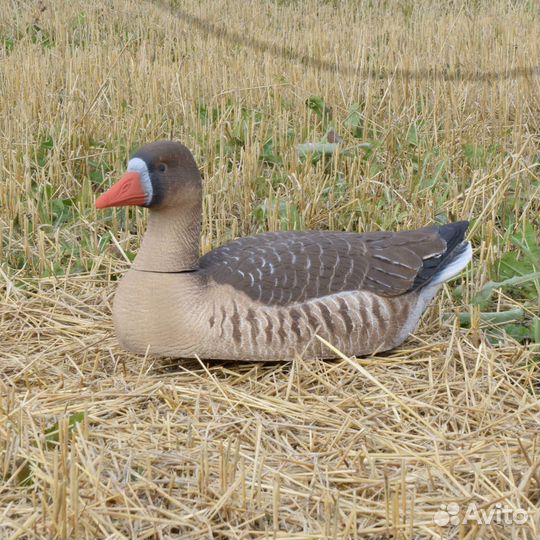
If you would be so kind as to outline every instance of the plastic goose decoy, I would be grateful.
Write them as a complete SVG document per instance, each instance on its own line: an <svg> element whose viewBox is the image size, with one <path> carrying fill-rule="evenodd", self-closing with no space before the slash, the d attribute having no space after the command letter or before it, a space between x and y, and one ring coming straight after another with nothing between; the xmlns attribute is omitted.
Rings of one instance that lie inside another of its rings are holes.
<svg viewBox="0 0 540 540"><path fill-rule="evenodd" d="M118 340L127 349L135 353L165 356L264 361L290 359L299 354L306 358L331 358L337 356L317 338L316 333L347 355L362 355L389 350L401 344L414 329L427 306L443 283L460 272L471 260L472 248L464 238L468 223L464 221L410 231L364 233L315 231L267 233L238 239L199 257L202 199L202 182L194 157L185 146L173 141L161 141L143 146L129 161L127 171L120 181L96 200L96 208L136 205L149 208L149 223L138 254L131 268L119 283L114 302L113 317Z"/></svg>

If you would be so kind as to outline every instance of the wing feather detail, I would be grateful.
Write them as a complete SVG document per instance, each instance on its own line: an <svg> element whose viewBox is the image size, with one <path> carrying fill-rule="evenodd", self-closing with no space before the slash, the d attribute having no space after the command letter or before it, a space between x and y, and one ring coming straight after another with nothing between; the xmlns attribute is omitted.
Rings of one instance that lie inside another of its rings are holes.
<svg viewBox="0 0 540 540"><path fill-rule="evenodd" d="M320 231L267 233L256 236L240 238L212 251L200 259L200 268L210 281L220 284L227 284L242 291L255 301L270 305L284 305L300 303L346 291L365 290L384 296L398 296L425 285L449 261L451 251L463 241L463 236L467 226L466 221L448 225L393 233L367 233L363 234Z"/></svg>

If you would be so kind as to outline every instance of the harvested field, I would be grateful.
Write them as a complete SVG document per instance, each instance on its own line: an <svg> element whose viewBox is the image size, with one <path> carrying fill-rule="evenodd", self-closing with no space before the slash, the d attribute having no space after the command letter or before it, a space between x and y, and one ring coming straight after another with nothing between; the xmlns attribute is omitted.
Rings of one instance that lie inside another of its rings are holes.
<svg viewBox="0 0 540 540"><path fill-rule="evenodd" d="M540 342L538 237L540 229L538 14L536 3L504 0L468 2L257 2L237 0L149 2L7 1L0 15L0 470L0 537L13 539L88 538L252 538L537 539L540 476L538 367ZM177 138L192 149L204 178L203 253L237 236L281 229L397 230L468 218L475 259L466 272L446 285L427 311L417 331L397 350L377 356L309 362L299 357L292 363L235 363L143 357L123 352L112 331L111 308L116 283L135 255L146 223L146 211L136 208L95 211L94 199L122 174L130 154L141 144L160 138ZM331 144L303 156L302 143ZM332 147L332 130L344 139Z"/></svg>

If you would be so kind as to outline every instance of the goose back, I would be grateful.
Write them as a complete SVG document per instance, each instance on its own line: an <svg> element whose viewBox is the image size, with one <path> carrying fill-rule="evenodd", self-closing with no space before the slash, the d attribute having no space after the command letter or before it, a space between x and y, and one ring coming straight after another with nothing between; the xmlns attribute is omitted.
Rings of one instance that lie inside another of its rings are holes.
<svg viewBox="0 0 540 540"><path fill-rule="evenodd" d="M209 279L219 284L226 284L244 293L252 299L266 305L288 305L348 291L364 291L387 297L399 296L424 286L444 268L455 248L462 240L468 222L459 222L448 225L393 233L368 233L364 234L322 231L269 233L235 240L211 252L200 259L199 266Z"/></svg>

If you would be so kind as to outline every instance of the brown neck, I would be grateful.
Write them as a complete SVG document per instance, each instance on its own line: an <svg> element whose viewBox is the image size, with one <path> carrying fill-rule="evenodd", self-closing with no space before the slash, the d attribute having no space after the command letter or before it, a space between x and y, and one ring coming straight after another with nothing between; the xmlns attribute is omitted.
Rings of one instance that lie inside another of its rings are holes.
<svg viewBox="0 0 540 540"><path fill-rule="evenodd" d="M137 270L161 272L177 272L195 270L198 266L201 223L201 202L195 204L190 208L168 208L156 210L150 210L147 230L136 258L132 267Z"/></svg>

